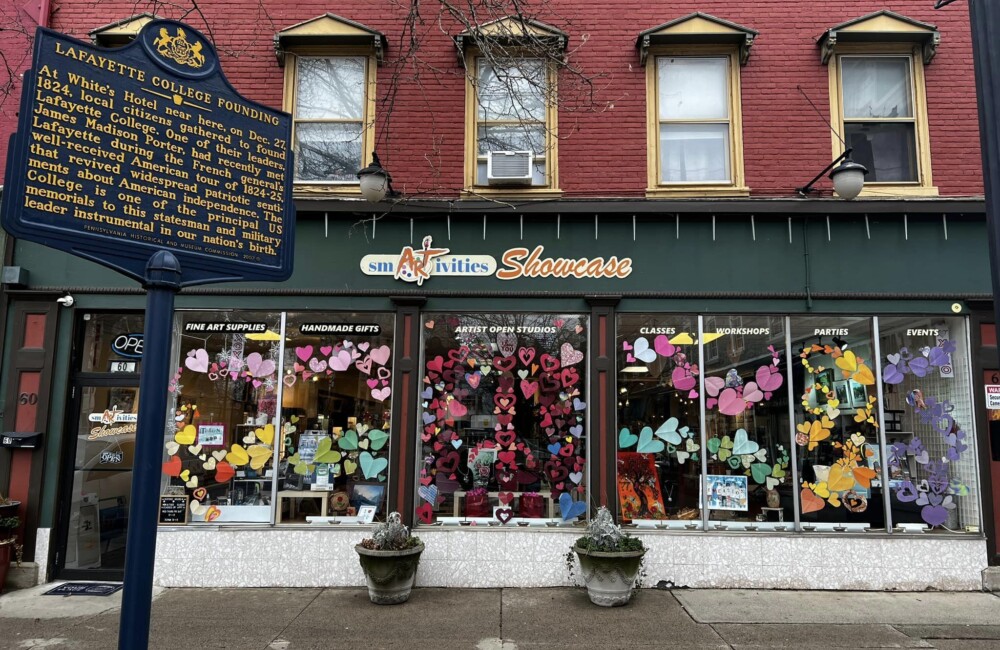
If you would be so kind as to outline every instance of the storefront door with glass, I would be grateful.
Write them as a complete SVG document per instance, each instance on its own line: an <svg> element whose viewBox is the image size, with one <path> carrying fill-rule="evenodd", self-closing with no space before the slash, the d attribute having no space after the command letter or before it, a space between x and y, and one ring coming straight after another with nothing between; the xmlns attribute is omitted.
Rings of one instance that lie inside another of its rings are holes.
<svg viewBox="0 0 1000 650"><path fill-rule="evenodd" d="M72 410L67 425L72 433L68 437L73 449L67 453L73 467L67 469L65 485L71 490L61 501L63 527L56 567L59 577L83 577L120 578L123 569L139 397L139 367L141 363L143 325L141 316L109 315L84 315L83 332L77 354L77 371L72 390Z"/></svg>

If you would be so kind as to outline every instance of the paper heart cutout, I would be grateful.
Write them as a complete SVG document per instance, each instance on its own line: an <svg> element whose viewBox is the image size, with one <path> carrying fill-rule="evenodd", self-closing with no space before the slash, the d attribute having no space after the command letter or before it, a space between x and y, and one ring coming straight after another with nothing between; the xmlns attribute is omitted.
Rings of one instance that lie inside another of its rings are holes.
<svg viewBox="0 0 1000 650"><path fill-rule="evenodd" d="M162 464L162 473L172 477L177 477L180 475L182 468L182 462L178 456L173 456L167 461Z"/></svg>
<svg viewBox="0 0 1000 650"><path fill-rule="evenodd" d="M184 446L192 445L195 441L198 432L194 426L189 424L175 433L174 439L179 445Z"/></svg>
<svg viewBox="0 0 1000 650"><path fill-rule="evenodd" d="M426 524L430 524L433 523L433 507L431 503L425 503L416 508L416 513L420 521ZM431 327L433 327L433 321L428 321L431 323Z"/></svg>
<svg viewBox="0 0 1000 650"><path fill-rule="evenodd" d="M671 381L674 388L680 391L690 391L694 389L697 383L696 379L689 369L682 366L676 366L671 373Z"/></svg>
<svg viewBox="0 0 1000 650"><path fill-rule="evenodd" d="M562 493L559 498L559 504L561 517L563 521L567 521L575 519L581 515L585 514L587 508L585 501L574 501L569 493Z"/></svg>
<svg viewBox="0 0 1000 650"><path fill-rule="evenodd" d="M760 448L757 442L749 439L747 431L741 428L736 431L733 443L732 453L737 455L750 454L755 454Z"/></svg>
<svg viewBox="0 0 1000 650"><path fill-rule="evenodd" d="M640 337L636 339L632 355L637 359L646 363L651 363L656 359L657 355L655 351L651 348L648 340L644 337Z"/></svg>
<svg viewBox="0 0 1000 650"><path fill-rule="evenodd" d="M735 416L741 413L747 409L748 405L747 401L742 398L734 388L726 388L719 394L718 401L719 412L725 415Z"/></svg>
<svg viewBox="0 0 1000 650"><path fill-rule="evenodd" d="M643 427L640 432L638 440L637 449L637 453L658 453L663 451L665 447L664 441L660 440L654 439L653 429L650 427Z"/></svg>
<svg viewBox="0 0 1000 650"><path fill-rule="evenodd" d="M270 359L264 359L260 353L254 352L247 356L246 362L248 373L253 377L266 377L274 373L276 369L276 365L274 361Z"/></svg>
<svg viewBox="0 0 1000 650"><path fill-rule="evenodd" d="M509 508L495 508L494 513L495 517L503 524L507 523L513 518L514 514L513 509Z"/></svg>
<svg viewBox="0 0 1000 650"><path fill-rule="evenodd" d="M371 394L374 399L381 402L389 398L391 394L391 388L387 386L380 389L373 390Z"/></svg>
<svg viewBox="0 0 1000 650"><path fill-rule="evenodd" d="M656 353L663 357L672 357L676 352L675 345L671 344L667 336L661 334L656 336L654 339L653 346Z"/></svg>
<svg viewBox="0 0 1000 650"><path fill-rule="evenodd" d="M341 372L345 371L350 367L351 361L351 355L349 351L345 350L339 350L329 358L328 362L331 369L337 372Z"/></svg>
<svg viewBox="0 0 1000 650"><path fill-rule="evenodd" d="M305 363L312 357L314 350L313 345L308 345L304 346L296 347L295 350L296 357Z"/></svg>
<svg viewBox="0 0 1000 650"><path fill-rule="evenodd" d="M374 363L381 366L385 366L388 362L391 355L391 351L390 347L386 345L383 345L371 350L369 354L370 357Z"/></svg>
<svg viewBox="0 0 1000 650"><path fill-rule="evenodd" d="M203 348L195 350L188 351L185 361L185 366L192 371L202 373L207 373L209 368L209 358L207 350Z"/></svg>
<svg viewBox="0 0 1000 650"><path fill-rule="evenodd" d="M636 444L639 440L638 436L632 434L628 428L622 428L619 434L619 449L626 449Z"/></svg>
<svg viewBox="0 0 1000 650"><path fill-rule="evenodd" d="M814 512L821 510L825 507L825 501L814 493L810 488L803 488L800 493L800 498L801 510L803 514Z"/></svg>
<svg viewBox="0 0 1000 650"><path fill-rule="evenodd" d="M177 454L180 448L180 444L175 441L169 441L165 443L165 448L169 457Z"/></svg>
<svg viewBox="0 0 1000 650"><path fill-rule="evenodd" d="M214 451L213 450L212 455L217 461L222 461L227 454L226 449Z"/></svg>
<svg viewBox="0 0 1000 650"><path fill-rule="evenodd" d="M568 342L564 342L560 348L560 362L563 367L574 365L580 362L584 359L584 352L574 349L572 345Z"/></svg>

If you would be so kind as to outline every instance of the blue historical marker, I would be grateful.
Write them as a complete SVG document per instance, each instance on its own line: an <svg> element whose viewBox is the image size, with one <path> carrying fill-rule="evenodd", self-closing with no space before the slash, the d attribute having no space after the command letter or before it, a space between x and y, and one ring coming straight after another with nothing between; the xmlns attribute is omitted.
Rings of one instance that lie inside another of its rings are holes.
<svg viewBox="0 0 1000 650"><path fill-rule="evenodd" d="M129 46L105 50L41 27L36 34L33 68L25 74L18 128L10 143L1 223L10 234L101 263L142 282L147 290L146 323L125 568L125 582L118 649L135 650L147 648L157 525L157 511L175 293L183 286L222 281L281 281L292 273L294 221L290 116L240 97L222 75L215 49L199 32L174 20L154 20L147 24Z"/></svg>

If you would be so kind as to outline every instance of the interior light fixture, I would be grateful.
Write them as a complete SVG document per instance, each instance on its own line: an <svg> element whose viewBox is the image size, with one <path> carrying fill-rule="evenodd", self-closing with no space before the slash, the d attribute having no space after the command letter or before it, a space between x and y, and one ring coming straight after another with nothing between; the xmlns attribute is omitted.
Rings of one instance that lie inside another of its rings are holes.
<svg viewBox="0 0 1000 650"><path fill-rule="evenodd" d="M864 177L868 172L866 167L851 160L852 148L846 148L844 152L832 162L807 184L795 189L803 198L811 192L818 192L819 190L813 186L828 172L837 195L846 200L852 200L859 195L864 185Z"/></svg>
<svg viewBox="0 0 1000 650"><path fill-rule="evenodd" d="M626 366L621 369L621 372L626 373L642 373L649 372L649 368L647 366L633 365L629 365L631 366Z"/></svg>

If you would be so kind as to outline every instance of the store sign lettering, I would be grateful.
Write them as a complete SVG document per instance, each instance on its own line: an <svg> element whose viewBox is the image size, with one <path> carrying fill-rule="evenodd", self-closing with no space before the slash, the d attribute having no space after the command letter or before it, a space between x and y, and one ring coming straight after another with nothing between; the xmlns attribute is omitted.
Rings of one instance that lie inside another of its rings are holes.
<svg viewBox="0 0 1000 650"><path fill-rule="evenodd" d="M988 384L985 386L986 400L986 408L989 410L1000 410L1000 385L994 385Z"/></svg>
<svg viewBox="0 0 1000 650"><path fill-rule="evenodd" d="M117 336L112 343L112 350L116 355L128 358L134 358L138 359L142 357L143 347L143 334L139 333L129 333Z"/></svg>
<svg viewBox="0 0 1000 650"><path fill-rule="evenodd" d="M222 333L264 333L268 331L266 323L219 322L190 322L185 325L184 331L187 333L193 332Z"/></svg>
<svg viewBox="0 0 1000 650"><path fill-rule="evenodd" d="M101 423L89 431L88 440L96 440L102 438L136 433L138 413L126 413L118 410L117 406L113 406L101 413L91 413L88 417L89 422Z"/></svg>
<svg viewBox="0 0 1000 650"><path fill-rule="evenodd" d="M421 249L405 246L398 256L383 254L365 255L359 264L363 273L370 276L387 275L406 282L414 282L419 286L434 275L445 276L493 276L501 280L513 280L524 278L624 279L632 273L632 259L627 257L557 258L545 256L545 246L539 245L531 249L523 247L510 248L501 255L501 266L491 255L454 255L449 248L435 248L430 236L423 238Z"/></svg>
<svg viewBox="0 0 1000 650"><path fill-rule="evenodd" d="M299 330L302 335L315 334L358 334L379 335L381 332L381 327L376 324L334 323L304 323L299 326Z"/></svg>

